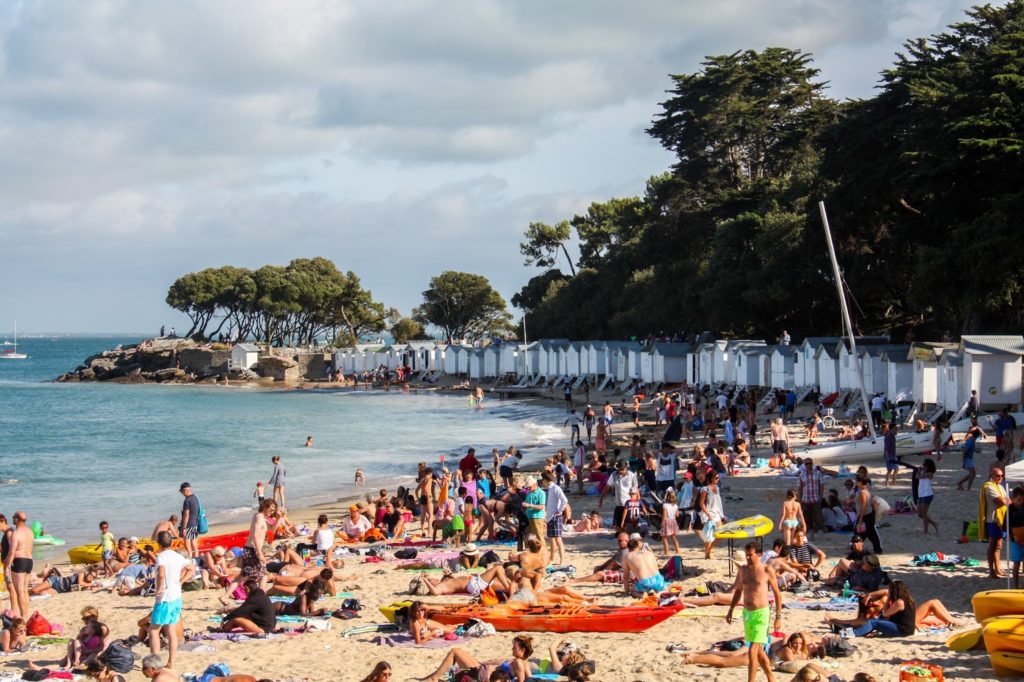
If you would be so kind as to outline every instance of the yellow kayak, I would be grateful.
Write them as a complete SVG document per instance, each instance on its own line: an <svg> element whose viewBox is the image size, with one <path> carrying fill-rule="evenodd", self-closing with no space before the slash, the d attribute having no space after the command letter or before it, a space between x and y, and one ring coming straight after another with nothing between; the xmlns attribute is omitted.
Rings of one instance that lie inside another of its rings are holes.
<svg viewBox="0 0 1024 682"><path fill-rule="evenodd" d="M67 553L71 564L86 564L101 563L102 559L101 545L95 544L72 547ZM158 549L157 543L153 540L149 538L140 538L136 547L143 547L147 545L154 551ZM171 547L180 547L184 545L180 541L176 541Z"/></svg>
<svg viewBox="0 0 1024 682"><path fill-rule="evenodd" d="M998 616L1024 614L1024 590L1010 589L1002 589L998 590L989 590L976 593L972 598L972 604L976 620L981 623L988 619Z"/></svg>
<svg viewBox="0 0 1024 682"><path fill-rule="evenodd" d="M1020 677L1024 676L1024 652L1012 651L990 651L989 654L994 673L998 676L1009 677Z"/></svg>
<svg viewBox="0 0 1024 682"><path fill-rule="evenodd" d="M1024 617L1018 616L995 617L987 620L983 628L983 636L987 651L1014 651L1024 653Z"/></svg>
<svg viewBox="0 0 1024 682"><path fill-rule="evenodd" d="M727 523L715 530L716 539L730 539L734 540L759 538L770 533L774 527L773 521L764 515L758 515Z"/></svg>

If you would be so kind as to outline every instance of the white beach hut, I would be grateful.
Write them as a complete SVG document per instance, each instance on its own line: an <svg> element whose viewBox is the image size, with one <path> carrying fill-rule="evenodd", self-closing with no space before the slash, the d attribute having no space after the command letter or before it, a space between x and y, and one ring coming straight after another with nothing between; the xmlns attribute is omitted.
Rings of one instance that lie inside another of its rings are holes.
<svg viewBox="0 0 1024 682"><path fill-rule="evenodd" d="M257 363L259 359L259 347L253 344L247 343L238 343L233 346L231 350L229 362L229 370L233 370L252 369Z"/></svg>
<svg viewBox="0 0 1024 682"><path fill-rule="evenodd" d="M747 363L742 358L742 354L746 351L753 348L762 348L766 346L764 340L733 340L727 342L723 358L724 363L723 372L723 381L732 385L761 385L757 383L748 384L744 382L748 379L740 375L747 371ZM756 382L760 380L756 376L756 367L750 379Z"/></svg>
<svg viewBox="0 0 1024 682"><path fill-rule="evenodd" d="M943 352L957 348L957 344L936 342L914 342L909 348L907 358L912 364L912 395L920 408L926 408L941 404L938 394L938 375L939 371L938 362Z"/></svg>
<svg viewBox="0 0 1024 682"><path fill-rule="evenodd" d="M539 373L539 361L540 351L538 342L528 343L525 351L520 351L519 362L520 367L519 372L520 375L535 376Z"/></svg>
<svg viewBox="0 0 1024 682"><path fill-rule="evenodd" d="M745 345L739 347L734 354L735 360L735 382L737 386L750 387L770 387L771 375L770 357L774 347L765 345Z"/></svg>
<svg viewBox="0 0 1024 682"><path fill-rule="evenodd" d="M652 382L666 384L678 384L687 380L687 360L690 356L690 345L686 343L670 342L656 342L651 353L652 363Z"/></svg>
<svg viewBox="0 0 1024 682"><path fill-rule="evenodd" d="M895 345L882 352L882 361L885 367L886 377L886 385L885 389L887 397L895 403L914 401L913 386L914 375L912 362L908 358L910 345Z"/></svg>
<svg viewBox="0 0 1024 682"><path fill-rule="evenodd" d="M972 390L977 390L981 408L994 409L1021 403L1021 359L1024 354L1024 336L989 336L972 335L961 337L959 349L963 356L963 379L964 401Z"/></svg>
<svg viewBox="0 0 1024 682"><path fill-rule="evenodd" d="M467 352L467 367L469 380L478 381L483 379L485 375L485 366L487 353L487 349L472 349Z"/></svg>
<svg viewBox="0 0 1024 682"><path fill-rule="evenodd" d="M937 377L937 401L948 410L955 412L966 399L963 389L963 354L956 350L945 350L939 358ZM968 396L969 391L965 391Z"/></svg>
<svg viewBox="0 0 1024 682"><path fill-rule="evenodd" d="M697 382L702 385L706 384L709 385L714 383L714 361L716 346L715 342L701 343L697 350L698 360L698 365Z"/></svg>
<svg viewBox="0 0 1024 682"><path fill-rule="evenodd" d="M711 382L716 385L726 383L728 379L730 359L729 356L729 340L715 340L713 344L711 367Z"/></svg>
<svg viewBox="0 0 1024 682"><path fill-rule="evenodd" d="M653 356L651 351L645 348L638 351L639 369L638 375L643 382L649 384L654 381L654 369Z"/></svg>
<svg viewBox="0 0 1024 682"><path fill-rule="evenodd" d="M838 391L839 375L839 370L837 354L837 348L826 344L821 344L815 352L814 361L816 366L815 373L818 387L823 397Z"/></svg>
<svg viewBox="0 0 1024 682"><path fill-rule="evenodd" d="M486 378L493 378L499 376L499 359L501 347L493 344L483 349L483 361L482 376Z"/></svg>
<svg viewBox="0 0 1024 682"><path fill-rule="evenodd" d="M571 377L577 377L584 373L581 367L581 359L583 346L584 344L580 342L573 342L568 345L565 350L565 369L564 374Z"/></svg>
<svg viewBox="0 0 1024 682"><path fill-rule="evenodd" d="M770 358L770 388L792 389L796 386L795 381L795 359L799 352L799 348L791 345L777 345L772 347Z"/></svg>
<svg viewBox="0 0 1024 682"><path fill-rule="evenodd" d="M794 367L794 382L796 387L813 386L819 386L817 367L817 350L824 345L834 346L840 342L840 337L806 337L799 347L798 354L795 358Z"/></svg>

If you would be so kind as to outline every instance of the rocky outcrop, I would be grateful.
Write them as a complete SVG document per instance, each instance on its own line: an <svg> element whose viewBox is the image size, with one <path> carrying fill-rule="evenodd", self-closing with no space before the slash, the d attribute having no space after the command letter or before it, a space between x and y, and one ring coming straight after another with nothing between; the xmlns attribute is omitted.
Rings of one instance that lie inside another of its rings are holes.
<svg viewBox="0 0 1024 682"><path fill-rule="evenodd" d="M294 382L300 380L300 374L298 363L290 357L280 356L275 355L266 357L260 358L256 366L256 372L263 377L270 378L277 382Z"/></svg>
<svg viewBox="0 0 1024 682"><path fill-rule="evenodd" d="M288 348L274 348L273 355L261 357L254 370L230 370L231 349L221 344L203 345L187 339L153 339L134 345L120 347L91 356L74 370L56 378L58 382L108 381L119 383L214 383L229 376L232 380L254 381L295 382L323 379L326 367L331 361L330 353L314 353Z"/></svg>

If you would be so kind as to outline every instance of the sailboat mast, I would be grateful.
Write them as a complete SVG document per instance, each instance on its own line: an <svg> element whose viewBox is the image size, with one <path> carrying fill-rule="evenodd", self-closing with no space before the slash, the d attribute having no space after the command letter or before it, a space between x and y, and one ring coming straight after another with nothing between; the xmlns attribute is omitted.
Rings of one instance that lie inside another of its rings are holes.
<svg viewBox="0 0 1024 682"><path fill-rule="evenodd" d="M845 330L849 338L851 358L854 364L854 369L858 378L864 412L873 441L877 438L874 427L864 379L861 369L845 294L843 290L841 275L834 247L824 203L819 200L818 205L823 225L831 263L840 304Z"/></svg>

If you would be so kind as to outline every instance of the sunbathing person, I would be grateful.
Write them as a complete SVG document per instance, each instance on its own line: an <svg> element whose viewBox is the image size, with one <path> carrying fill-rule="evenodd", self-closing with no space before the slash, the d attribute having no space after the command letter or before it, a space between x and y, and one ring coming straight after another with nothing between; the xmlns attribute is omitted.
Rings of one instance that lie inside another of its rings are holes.
<svg viewBox="0 0 1024 682"><path fill-rule="evenodd" d="M338 593L338 583L357 579L355 575L342 576L336 575L333 569L313 566L299 571L294 575L284 573L277 575L271 576L271 585L268 592L271 596L286 595L295 595L299 586L311 580L318 579L324 583L325 592L332 596Z"/></svg>
<svg viewBox="0 0 1024 682"><path fill-rule="evenodd" d="M521 568L514 567L509 570L509 578L519 588L508 598L508 603L520 603L530 605L536 604L589 603L595 602L596 598L586 596L564 585L551 587L543 589L537 589L533 587L536 576L532 571L527 571Z"/></svg>
<svg viewBox="0 0 1024 682"><path fill-rule="evenodd" d="M596 566L592 574L575 578L570 583L601 583L622 584L622 567L625 561L625 557L628 553L629 534L623 532L618 534L616 538L618 545L618 549L614 555L606 561Z"/></svg>
<svg viewBox="0 0 1024 682"><path fill-rule="evenodd" d="M450 633L454 632L459 626L442 624L428 618L428 608L420 601L413 601L409 608L409 628L417 646L432 639L441 638Z"/></svg>
<svg viewBox="0 0 1024 682"><path fill-rule="evenodd" d="M149 637L149 632L151 628L151 612L142 618L136 623L139 628L139 634L136 636L139 641L147 642ZM185 642L185 637L184 630L183 619L179 619L174 626L177 636L178 642ZM161 627L160 635L162 642L166 643L166 635Z"/></svg>
<svg viewBox="0 0 1024 682"><path fill-rule="evenodd" d="M483 679L487 669L502 667L508 672L508 678L515 682L524 682L531 675L532 671L529 658L533 652L532 638L525 635L519 635L512 639L512 659L505 661L499 659L481 662L476 659L461 647L454 647L447 652L437 670L426 677L419 679L425 682L437 682L447 675L452 667L456 666L463 671L470 671L471 675L475 674L478 679ZM481 667L486 669L481 675Z"/></svg>
<svg viewBox="0 0 1024 682"><path fill-rule="evenodd" d="M770 645L767 652L774 669L786 672L794 672L801 667L800 663L809 660L821 651L820 641L815 639L808 632L795 632L786 639L778 639ZM742 667L748 665L748 654L745 645L731 651L712 650L703 652L682 654L683 663L708 665L717 668Z"/></svg>
<svg viewBox="0 0 1024 682"><path fill-rule="evenodd" d="M479 596L482 591L492 585L511 594L513 585L506 574L504 567L498 564L493 564L480 575L464 574L447 575L438 580L423 574L418 578L427 587L429 594L434 596L458 594L468 594L472 596Z"/></svg>
<svg viewBox="0 0 1024 682"><path fill-rule="evenodd" d="M275 611L282 615L302 617L313 617L324 616L328 610L324 608L315 609L314 606L324 593L325 589L325 583L317 578L299 586L295 597L291 602L274 604Z"/></svg>
<svg viewBox="0 0 1024 682"><path fill-rule="evenodd" d="M573 532L580 533L585 533L594 532L602 530L601 515L596 511L592 511L589 515L585 515L578 521L572 524Z"/></svg>
<svg viewBox="0 0 1024 682"><path fill-rule="evenodd" d="M926 620L933 619L938 621L943 625L956 627L961 624L938 599L931 599L919 605L914 603L909 591L901 580L893 580L889 587L866 594L862 598L863 603L882 600L882 609L880 615L891 622L903 623L903 630L909 629L909 620L905 622L900 620L902 613L901 609L893 610L898 604L904 608L909 605L914 614L913 621L914 628L927 627ZM855 628L855 635L859 628L866 626L868 622L876 619L860 617L846 620L834 618L826 615L825 622L831 625Z"/></svg>
<svg viewBox="0 0 1024 682"><path fill-rule="evenodd" d="M205 590L214 587L225 587L241 570L237 568L231 568L226 557L227 553L223 547L218 546L207 552L202 553L196 560L196 565Z"/></svg>
<svg viewBox="0 0 1024 682"><path fill-rule="evenodd" d="M27 628L24 620L20 618L12 618L8 627L4 628L0 634L0 651L5 654L20 651L27 644Z"/></svg>
<svg viewBox="0 0 1024 682"><path fill-rule="evenodd" d="M44 595L53 595L70 592L76 589L87 589L92 587L93 582L98 576L95 570L90 566L82 570L62 576L59 569L46 564L43 570L38 574L39 582L30 587L29 591L31 596Z"/></svg>
<svg viewBox="0 0 1024 682"><path fill-rule="evenodd" d="M543 546L539 539L535 535L531 535L526 538L524 551L520 552L511 551L509 554L509 561L518 564L523 570L530 571L534 581L533 588L539 588L547 565L546 559L542 552Z"/></svg>

